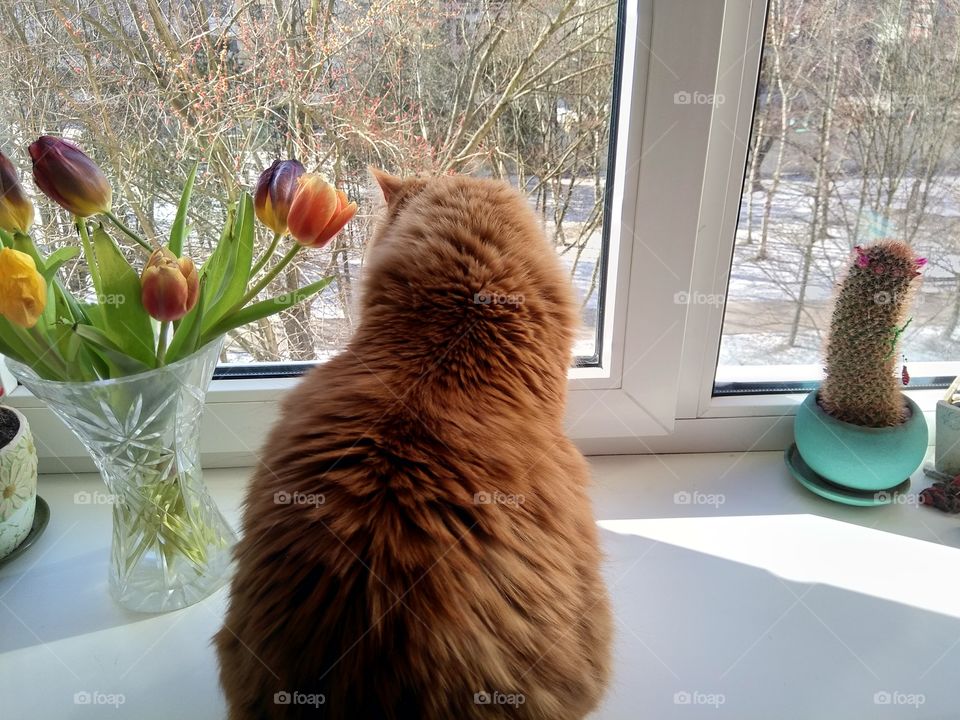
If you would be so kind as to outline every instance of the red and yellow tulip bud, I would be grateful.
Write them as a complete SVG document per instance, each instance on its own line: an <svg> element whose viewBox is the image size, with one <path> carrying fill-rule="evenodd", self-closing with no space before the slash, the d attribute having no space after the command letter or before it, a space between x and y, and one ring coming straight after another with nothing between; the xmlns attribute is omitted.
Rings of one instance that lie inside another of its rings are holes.
<svg viewBox="0 0 960 720"><path fill-rule="evenodd" d="M0 314L11 322L24 328L34 327L45 308L47 299L47 287L44 279L37 270L34 260L28 254L9 248L1 248L0 253Z"/></svg>
<svg viewBox="0 0 960 720"><path fill-rule="evenodd" d="M141 301L150 316L163 322L181 320L196 304L199 292L199 276L192 260L186 257L177 258L168 248L164 247L153 251L141 275Z"/></svg>
<svg viewBox="0 0 960 720"><path fill-rule="evenodd" d="M76 216L85 217L111 211L112 189L100 168L77 146L66 140L49 136L42 136L28 147L33 164L33 177L38 188L51 199Z"/></svg>
<svg viewBox="0 0 960 720"><path fill-rule="evenodd" d="M9 232L27 233L32 225L34 217L34 206L24 193L15 168L6 155L0 152L0 228Z"/></svg>
<svg viewBox="0 0 960 720"><path fill-rule="evenodd" d="M276 234L281 235L287 231L288 214L298 186L298 180L305 172L303 165L295 160L276 161L260 175L256 188L254 200L255 213L263 224L271 228Z"/></svg>
<svg viewBox="0 0 960 720"><path fill-rule="evenodd" d="M324 247L357 213L357 204L349 201L345 193L337 190L317 174L304 174L301 178L287 220L291 235L302 245L313 248Z"/></svg>

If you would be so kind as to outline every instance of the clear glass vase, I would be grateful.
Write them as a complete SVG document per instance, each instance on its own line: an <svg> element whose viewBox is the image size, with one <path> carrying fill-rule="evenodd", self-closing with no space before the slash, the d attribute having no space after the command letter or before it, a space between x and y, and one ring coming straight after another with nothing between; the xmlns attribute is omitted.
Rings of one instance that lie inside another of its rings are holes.
<svg viewBox="0 0 960 720"><path fill-rule="evenodd" d="M163 612L181 608L205 598L227 581L231 567L231 549L236 536L211 498L202 477L199 456L199 428L206 392L219 356L222 339L207 345L191 356L163 368L124 378L92 382L57 382L41 379L28 367L8 360L8 365L19 381L53 410L81 440L93 458L112 497L113 525L109 587L114 599L127 609L143 612Z"/></svg>

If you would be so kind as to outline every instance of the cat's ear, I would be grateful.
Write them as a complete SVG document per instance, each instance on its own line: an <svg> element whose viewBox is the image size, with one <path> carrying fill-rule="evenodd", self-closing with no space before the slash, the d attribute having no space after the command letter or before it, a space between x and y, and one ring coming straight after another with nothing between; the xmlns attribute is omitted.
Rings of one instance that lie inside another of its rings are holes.
<svg viewBox="0 0 960 720"><path fill-rule="evenodd" d="M385 202L389 205L391 201L399 192L403 185L403 179L385 172L373 166L368 166L368 170L371 176L379 187L383 195Z"/></svg>

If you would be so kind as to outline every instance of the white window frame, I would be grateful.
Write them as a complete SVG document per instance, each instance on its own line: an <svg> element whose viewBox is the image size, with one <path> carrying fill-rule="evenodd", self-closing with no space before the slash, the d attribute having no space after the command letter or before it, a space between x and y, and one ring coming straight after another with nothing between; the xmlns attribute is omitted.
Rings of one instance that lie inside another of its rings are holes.
<svg viewBox="0 0 960 720"><path fill-rule="evenodd" d="M766 15L766 0L630 0L626 3L625 36L611 225L601 367L571 370L567 423L568 433L587 454L769 450L783 450L792 440L792 416L803 395L793 394L714 397L712 392L722 329L723 305L678 303L682 294L726 295L752 119ZM252 465L266 431L277 416L279 399L299 383L299 378L217 380L212 383L202 427L201 452L208 468ZM45 472L93 470L82 447L42 403L19 387L9 401L26 413L35 433ZM723 102L677 104L678 93L711 95ZM911 393L927 412L932 412L939 390Z"/></svg>

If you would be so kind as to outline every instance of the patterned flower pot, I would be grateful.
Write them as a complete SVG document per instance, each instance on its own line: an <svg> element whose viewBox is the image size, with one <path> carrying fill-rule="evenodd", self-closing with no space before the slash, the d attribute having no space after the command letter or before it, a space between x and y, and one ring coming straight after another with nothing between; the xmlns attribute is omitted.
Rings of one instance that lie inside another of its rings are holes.
<svg viewBox="0 0 960 720"><path fill-rule="evenodd" d="M0 461L0 558L5 557L14 551L28 535L33 523L36 504L37 474L37 457L32 436L25 417L15 409L4 406L0 408ZM1 432L6 427L6 433Z"/></svg>

